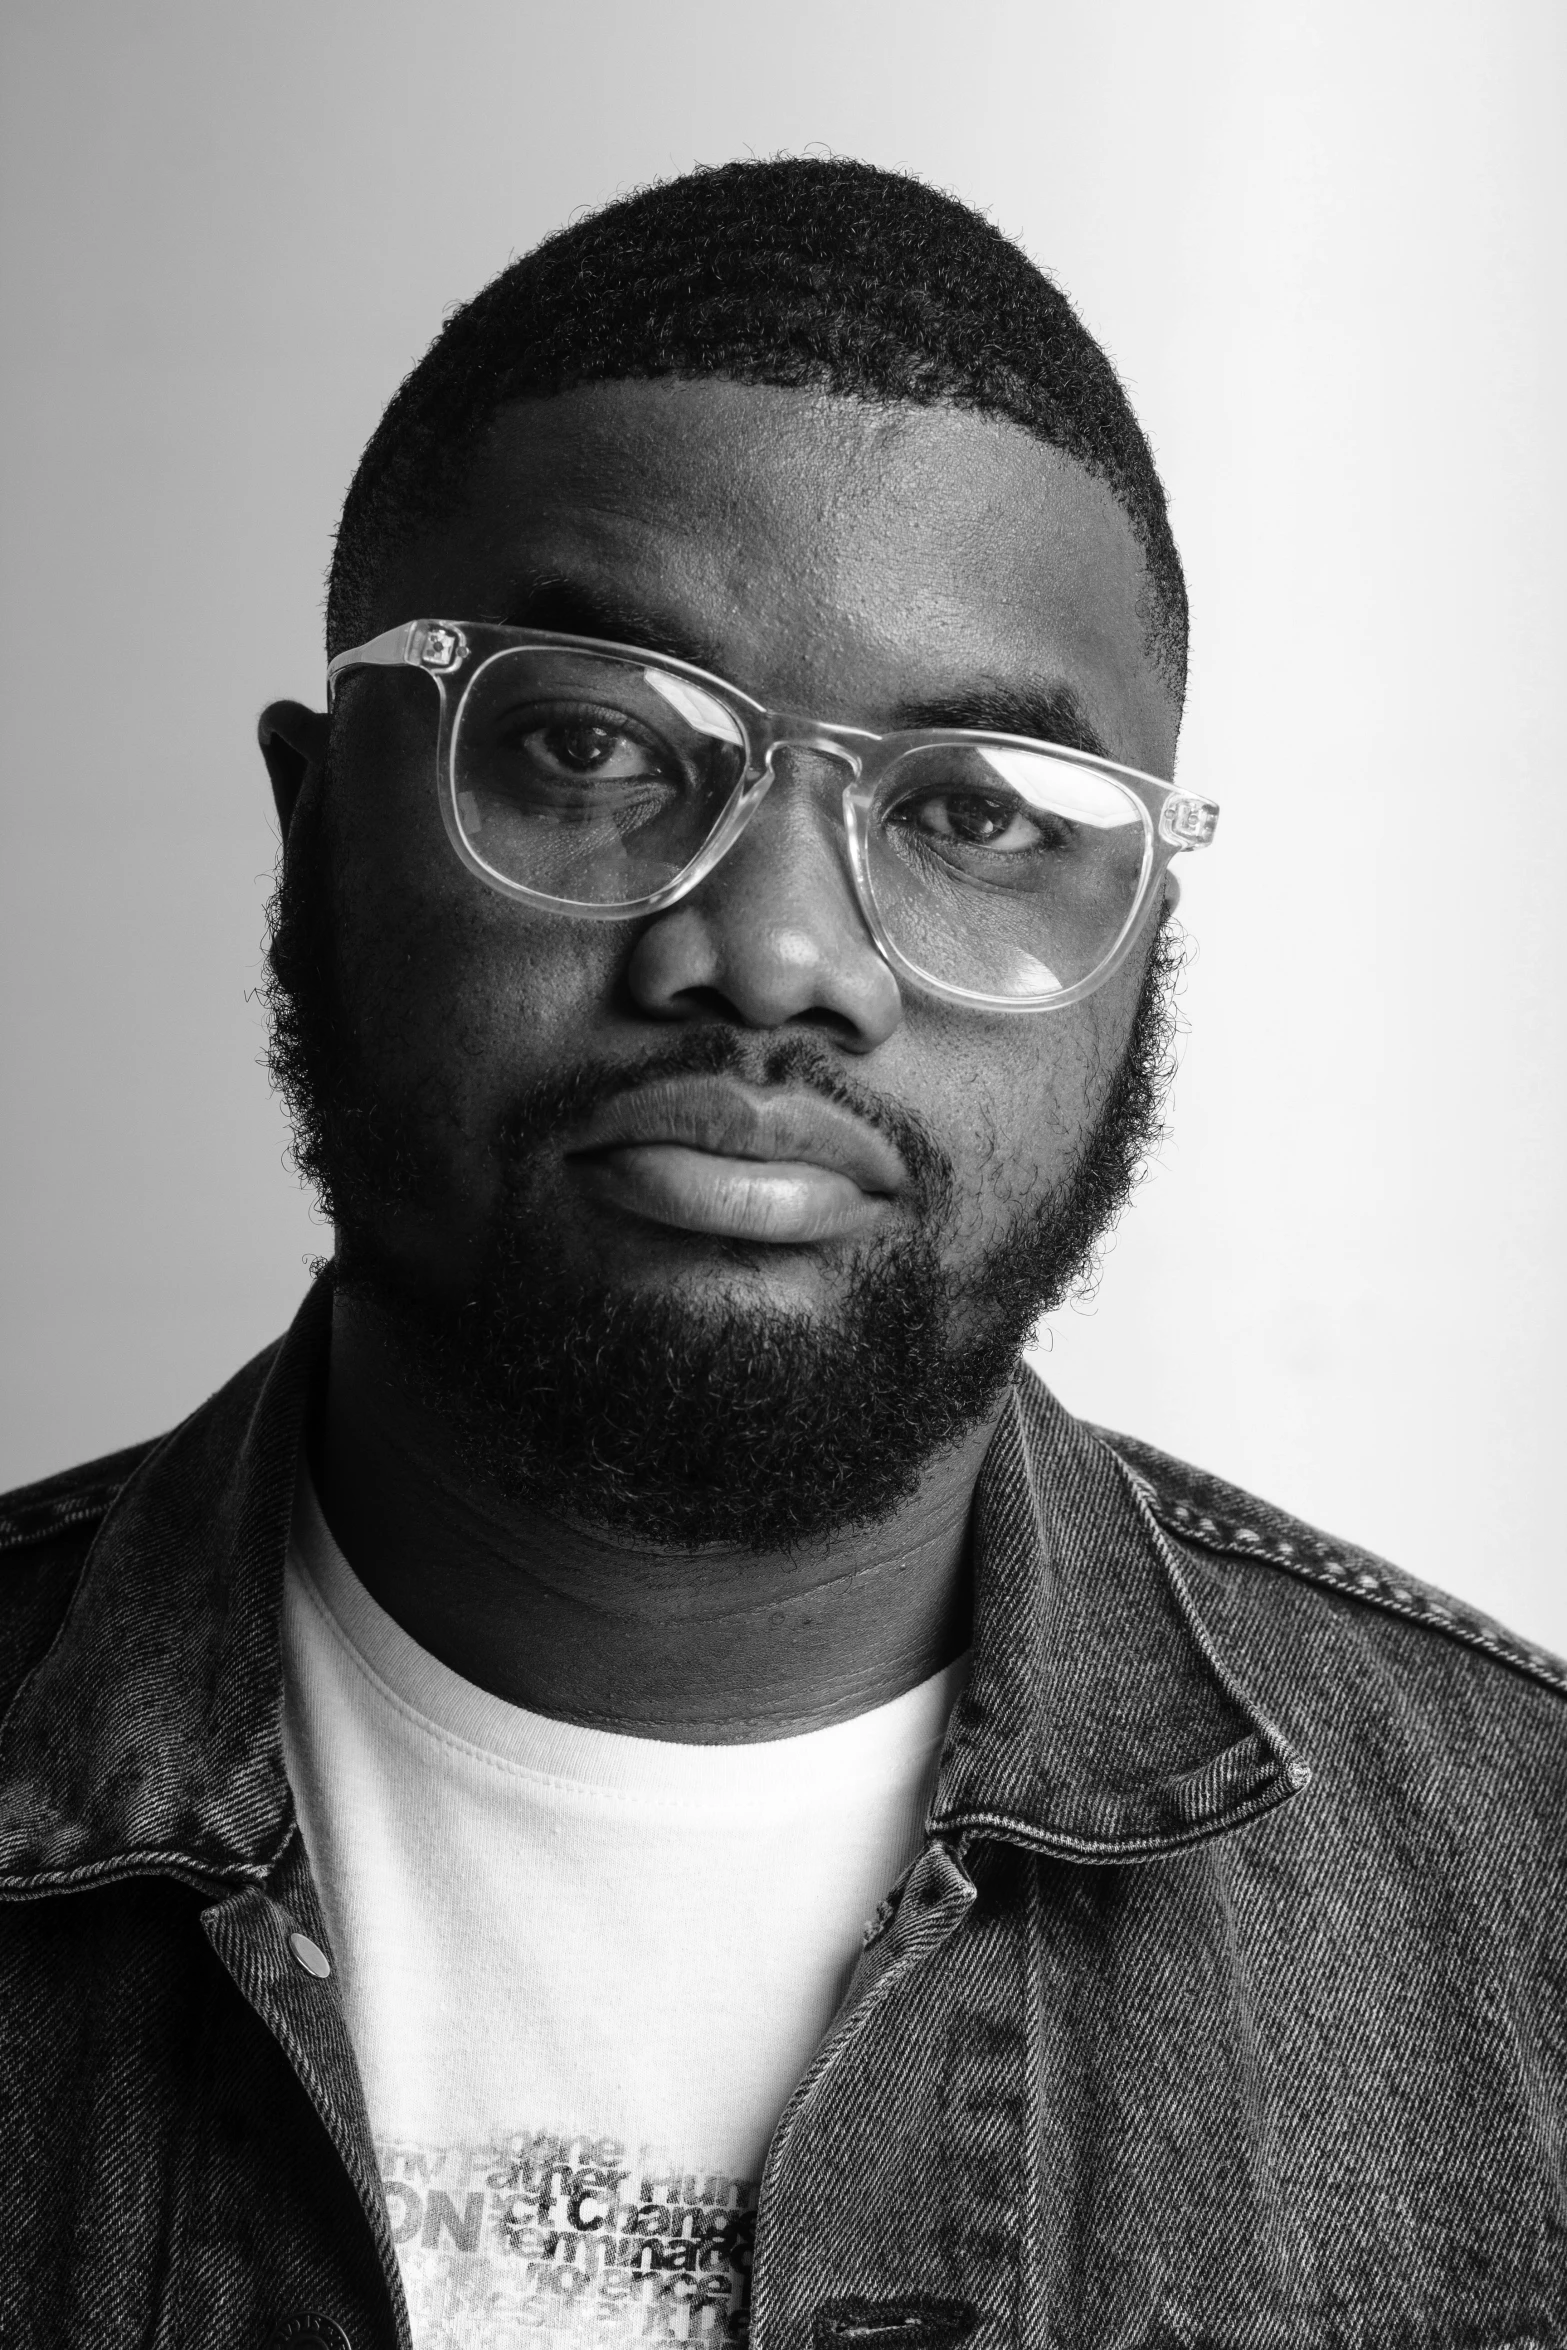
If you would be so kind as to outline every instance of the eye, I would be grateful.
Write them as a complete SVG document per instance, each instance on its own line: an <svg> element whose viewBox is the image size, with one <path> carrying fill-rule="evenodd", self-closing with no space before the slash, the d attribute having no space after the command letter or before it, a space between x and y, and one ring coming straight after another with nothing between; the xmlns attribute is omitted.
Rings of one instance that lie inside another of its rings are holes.
<svg viewBox="0 0 1567 2350"><path fill-rule="evenodd" d="M897 809L895 820L929 839L1003 855L1024 854L1061 843L1066 829L1050 816L1027 812L1011 795L949 788L926 793Z"/></svg>
<svg viewBox="0 0 1567 2350"><path fill-rule="evenodd" d="M625 728L584 716L560 719L543 726L513 732L508 748L541 770L576 779L619 783L656 779L667 774L667 762L656 747Z"/></svg>

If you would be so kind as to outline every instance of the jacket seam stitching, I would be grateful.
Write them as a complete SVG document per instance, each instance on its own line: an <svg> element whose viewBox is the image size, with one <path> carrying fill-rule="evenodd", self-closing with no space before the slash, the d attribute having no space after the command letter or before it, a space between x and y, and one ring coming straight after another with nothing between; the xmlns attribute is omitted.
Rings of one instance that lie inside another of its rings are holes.
<svg viewBox="0 0 1567 2350"><path fill-rule="evenodd" d="M86 1494L56 1503L27 1504L28 1512L48 1512L47 1516L35 1524L24 1523L22 1514L0 1521L0 1551L19 1549L48 1539L59 1532L104 1517L124 1485L91 1488Z"/></svg>
<svg viewBox="0 0 1567 2350"><path fill-rule="evenodd" d="M759 2195L784 2161L789 2142L806 2109L853 2048L859 2044L870 2021L896 1986L956 1933L961 1931L972 1909L974 1894L970 1883L962 1914L934 1943L922 1941L894 1956L878 1979L870 1985L861 2005L845 2016L841 2008L831 2030L789 2095L764 2159ZM841 2031L835 2043L831 2034Z"/></svg>
<svg viewBox="0 0 1567 2350"><path fill-rule="evenodd" d="M0 1872L0 1900L26 1898L32 1895L91 1890L123 1881L161 1876L208 1894L235 1890L236 1885L264 1885L282 1854L278 1854L260 1861L233 1861L220 1867L203 1863L184 1854L145 1850L122 1852L78 1869L42 1871L25 1876L13 1871Z"/></svg>
<svg viewBox="0 0 1567 2350"><path fill-rule="evenodd" d="M1287 1785L1269 1787L1226 1814L1223 1819L1199 1825L1172 1836L1154 1836L1108 1841L1055 1832L1044 1834L1035 1826L1007 1813L967 1811L931 1820L931 1831L945 1839L976 1827L1004 1832L1033 1852L1108 1863L1187 1850L1214 1839L1292 1799L1303 1790Z"/></svg>
<svg viewBox="0 0 1567 2350"><path fill-rule="evenodd" d="M1359 1575L1344 1559L1335 1567L1285 1559L1262 1549L1219 1541L1207 1541L1200 1545L1234 1558L1261 1557L1265 1563L1319 1590L1330 1591L1411 1625L1430 1628L1436 1634L1491 1657L1559 1695L1567 1696L1567 1671L1553 1666L1546 1654L1515 1646L1511 1637L1498 1638L1478 1626L1466 1624L1439 1604L1424 1604L1399 1597L1391 1591L1358 1587Z"/></svg>
<svg viewBox="0 0 1567 2350"><path fill-rule="evenodd" d="M1560 1695L1567 1695L1567 1669L1504 1629L1501 1638L1437 1601L1424 1601L1404 1591L1396 1569L1377 1570L1372 1564L1357 1568L1347 1546L1338 1551L1327 1545L1319 1559L1296 1558L1261 1536L1248 1542L1228 1536L1207 1513L1197 1513L1190 1504L1170 1501L1141 1469L1115 1454L1145 1493L1153 1515L1168 1534L1210 1553L1261 1563L1319 1590L1331 1592L1484 1653Z"/></svg>

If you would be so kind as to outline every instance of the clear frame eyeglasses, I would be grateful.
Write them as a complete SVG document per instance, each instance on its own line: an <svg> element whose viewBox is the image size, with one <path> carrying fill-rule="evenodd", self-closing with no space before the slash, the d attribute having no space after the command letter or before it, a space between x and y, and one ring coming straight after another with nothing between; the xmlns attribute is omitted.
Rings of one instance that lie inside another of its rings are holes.
<svg viewBox="0 0 1567 2350"><path fill-rule="evenodd" d="M364 666L410 666L432 677L441 698L436 777L442 819L457 857L481 882L513 899L580 919L623 920L661 911L691 892L734 846L773 782L779 752L804 750L842 770L842 814L855 897L878 949L898 975L957 1003L995 1012L1065 1007L1099 987L1121 963L1174 855L1210 842L1219 816L1216 804L1096 755L1017 737L945 728L884 734L768 710L723 680L675 659L566 634L421 618L338 655L328 669L329 698L345 672Z"/></svg>

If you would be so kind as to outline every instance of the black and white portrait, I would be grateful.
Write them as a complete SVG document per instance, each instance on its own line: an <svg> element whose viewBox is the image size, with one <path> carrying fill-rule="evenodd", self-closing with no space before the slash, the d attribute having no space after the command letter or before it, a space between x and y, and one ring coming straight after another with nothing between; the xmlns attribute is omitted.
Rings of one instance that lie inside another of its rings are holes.
<svg viewBox="0 0 1567 2350"><path fill-rule="evenodd" d="M0 2342L24 2350L1545 2350L1567 2342L1567 1600L1555 1503L1564 1409L1563 587L1567 25L1545 5L1086 5L608 6L58 2L4 22L3 1330L0 1334Z"/></svg>

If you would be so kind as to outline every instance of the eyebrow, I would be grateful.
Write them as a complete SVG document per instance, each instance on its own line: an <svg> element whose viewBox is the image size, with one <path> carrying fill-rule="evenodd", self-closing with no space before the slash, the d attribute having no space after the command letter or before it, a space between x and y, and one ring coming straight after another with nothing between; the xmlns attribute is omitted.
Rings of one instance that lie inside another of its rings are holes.
<svg viewBox="0 0 1567 2350"><path fill-rule="evenodd" d="M657 653L722 676L722 655L717 647L656 610L640 604L622 592L561 575L543 574L520 584L507 600L505 611L492 616L504 626L554 631Z"/></svg>
<svg viewBox="0 0 1567 2350"><path fill-rule="evenodd" d="M903 706L898 713L899 726L907 729L946 728L1022 736L1106 758L1111 756L1104 740L1088 718L1079 697L1070 686L1011 686L996 680L986 680L968 689L957 689L926 701Z"/></svg>
<svg viewBox="0 0 1567 2350"><path fill-rule="evenodd" d="M722 648L620 590L560 574L543 573L520 583L507 598L504 612L483 616L510 627L548 630L661 654L724 677ZM880 732L951 729L1019 736L1106 757L1112 755L1070 685L1013 686L996 679L984 679L919 701L900 705Z"/></svg>

